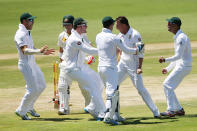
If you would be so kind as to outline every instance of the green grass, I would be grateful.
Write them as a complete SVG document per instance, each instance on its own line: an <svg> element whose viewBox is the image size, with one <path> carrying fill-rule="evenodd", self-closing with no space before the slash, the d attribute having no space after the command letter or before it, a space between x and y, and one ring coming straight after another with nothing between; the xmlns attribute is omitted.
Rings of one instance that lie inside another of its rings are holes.
<svg viewBox="0 0 197 131"><path fill-rule="evenodd" d="M18 27L19 20L19 16L24 12L30 12L37 17L32 33L36 47L39 47L44 44L47 44L52 47L57 48L56 44L58 35L62 31L61 22L63 16L67 14L71 14L77 17L81 17L85 18L88 22L88 33L90 40L94 43L96 34L100 32L102 27L101 21L104 16L109 15L115 18L120 15L124 15L128 17L130 24L140 32L142 36L145 43L172 42L173 40L173 35L167 31L167 22L164 20L173 16L178 16L182 19L183 23L182 29L188 34L191 40L197 40L196 36L197 34L197 26L195 26L197 22L197 17L193 17L197 15L197 7L196 9L197 1L195 0L155 0L126 0L122 1L114 0L93 0L80 0L76 1L68 0L63 1L61 0L36 0L32 1L28 0L0 0L0 22L1 20L0 29L0 35L1 39L0 43L1 47L0 50L0 54L5 53L16 53L15 45L13 41L14 35ZM116 29L114 33L118 33Z"/></svg>
<svg viewBox="0 0 197 131"><path fill-rule="evenodd" d="M197 103L195 100L187 102L182 101L184 107L186 111L186 116L182 117L166 118L157 119L153 119L152 114L149 110L145 105L134 106L122 107L121 110L122 114L126 119L126 121L118 126L113 126L107 125L102 122L98 122L92 119L92 118L89 114L85 114L82 112L76 110L69 115L65 116L58 116L56 111L41 112L41 118L34 118L30 121L23 121L19 118L13 113L8 113L0 114L0 124L1 122L0 129L2 131L36 131L51 131L58 130L81 131L113 131L124 131L128 130L137 131L165 131L169 130L178 131L194 131L197 129L196 125L197 117L197 113L196 109ZM167 105L163 103L158 105L161 111L164 111Z"/></svg>
<svg viewBox="0 0 197 131"><path fill-rule="evenodd" d="M47 43L51 47L58 49L57 44L57 40L59 33L63 30L61 22L64 15L71 14L77 17L82 17L88 21L88 37L94 44L96 34L100 32L102 27L101 22L102 18L109 15L115 18L120 15L124 15L129 18L130 25L136 29L141 33L143 40L146 44L168 42L173 42L173 35L167 31L167 22L164 20L173 16L177 16L181 18L183 23L182 28L184 32L188 35L191 41L197 41L197 16L197 7L196 9L197 1L195 0L123 0L125 1L114 0L62 0L0 0L0 46L1 44L0 54L17 53L16 47L14 41L14 36L19 24L19 16L25 12L29 12L36 16L35 23L32 33L35 45L38 48ZM13 113L13 111L8 111L4 113L0 113L0 131L29 131L33 130L37 131L64 130L82 130L86 131L107 130L120 131L124 130L143 131L154 131L152 130L161 131L171 130L178 131L196 131L197 111L197 104L196 100L184 102L184 101L183 105L187 113L186 117L179 117L168 119L152 119L152 114L145 105L122 107L121 110L123 116L127 118L126 123L122 124L119 126L110 126L103 123L92 120L88 114L78 114L79 110L73 112L72 115L66 116L58 116L55 111L41 112L42 117L31 121L23 121L17 118ZM0 60L0 88L24 88L25 82L21 73L17 68L17 59L9 59L5 60ZM170 56L174 54L173 50L158 50L156 51L150 51L146 52L143 68L143 76L145 77L152 76L157 77L161 75L161 69L168 64L159 64L157 59L161 56ZM53 80L52 67L52 63L58 59L58 57L40 57L36 60L43 72L47 83L51 85ZM196 55L193 58L193 68L191 77L197 75L197 68ZM162 112L166 107L166 103L158 103L158 106ZM97 70L98 58L95 64L90 66L95 70ZM192 53L196 54L197 52L196 48L192 48ZM118 32L114 27L114 33L118 34Z"/></svg>

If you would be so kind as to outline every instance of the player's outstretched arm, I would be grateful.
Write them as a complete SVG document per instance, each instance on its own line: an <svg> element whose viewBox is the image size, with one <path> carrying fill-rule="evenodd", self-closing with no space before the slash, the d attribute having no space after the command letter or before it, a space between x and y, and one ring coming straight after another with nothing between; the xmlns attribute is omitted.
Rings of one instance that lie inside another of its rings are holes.
<svg viewBox="0 0 197 131"><path fill-rule="evenodd" d="M21 46L21 49L24 55L29 55L38 54L49 55L54 53L56 51L53 49L48 49L48 46L46 45L39 49L36 49L28 48L27 45L23 45L25 46Z"/></svg>

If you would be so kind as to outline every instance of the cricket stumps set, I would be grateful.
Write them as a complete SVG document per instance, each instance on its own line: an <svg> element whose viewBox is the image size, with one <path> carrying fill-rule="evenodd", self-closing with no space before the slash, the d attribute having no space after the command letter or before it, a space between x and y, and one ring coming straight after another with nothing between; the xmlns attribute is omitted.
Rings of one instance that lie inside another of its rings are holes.
<svg viewBox="0 0 197 131"><path fill-rule="evenodd" d="M59 62L57 61L53 63L53 82L54 86L53 84L54 94L53 100L54 104L54 108L57 108L58 110L59 106L59 101L58 90L58 86L59 72Z"/></svg>

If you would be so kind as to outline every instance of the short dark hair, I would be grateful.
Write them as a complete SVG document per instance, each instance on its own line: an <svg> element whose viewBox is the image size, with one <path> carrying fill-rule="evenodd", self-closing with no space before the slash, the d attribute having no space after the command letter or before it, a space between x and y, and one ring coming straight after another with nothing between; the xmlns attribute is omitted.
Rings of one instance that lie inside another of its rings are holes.
<svg viewBox="0 0 197 131"><path fill-rule="evenodd" d="M128 26L130 26L128 20L125 16L120 16L116 18L116 21L118 21L122 24L124 24Z"/></svg>

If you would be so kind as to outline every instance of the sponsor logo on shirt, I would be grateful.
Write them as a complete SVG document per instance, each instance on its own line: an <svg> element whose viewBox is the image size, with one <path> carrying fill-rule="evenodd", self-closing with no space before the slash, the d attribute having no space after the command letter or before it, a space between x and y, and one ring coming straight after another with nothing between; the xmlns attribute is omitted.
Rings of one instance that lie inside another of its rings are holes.
<svg viewBox="0 0 197 131"><path fill-rule="evenodd" d="M64 36L62 39L63 43L64 42L67 40Z"/></svg>

